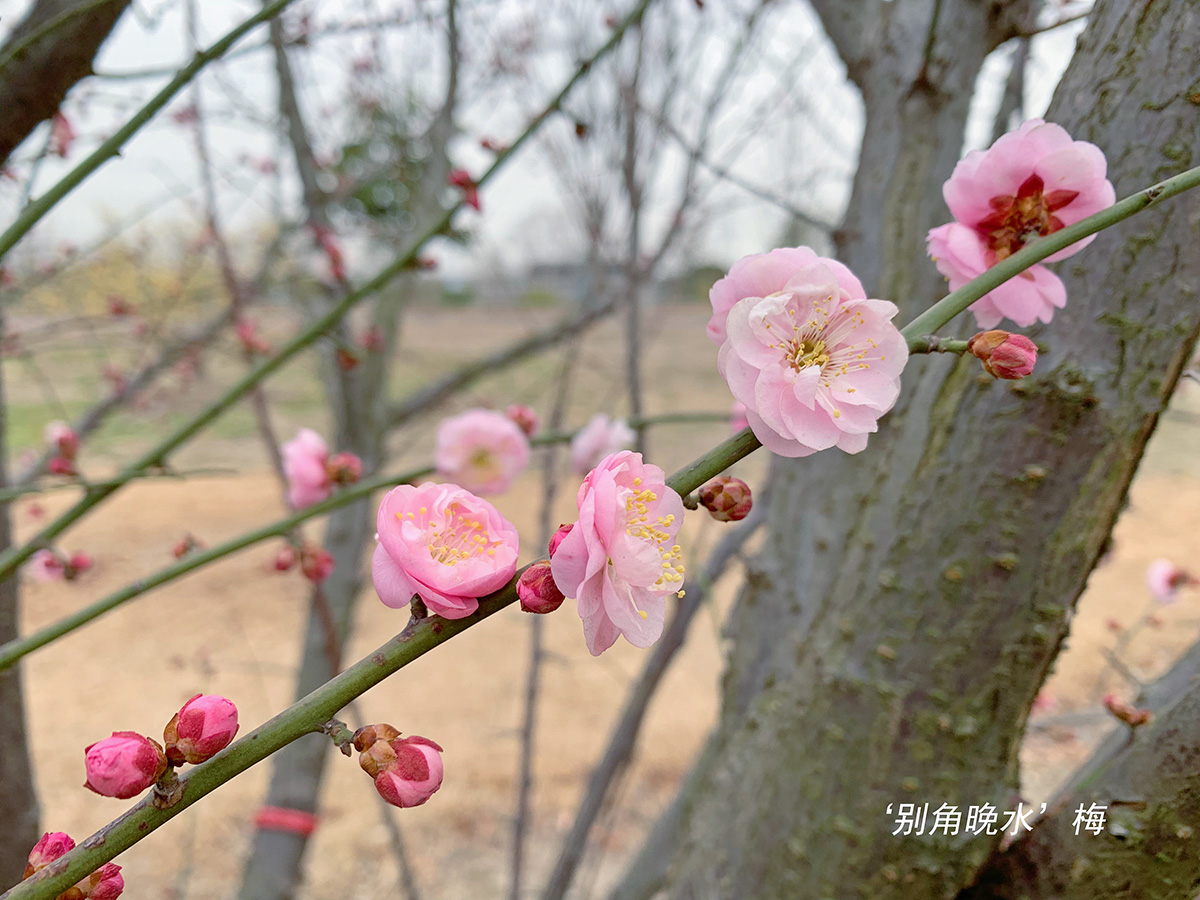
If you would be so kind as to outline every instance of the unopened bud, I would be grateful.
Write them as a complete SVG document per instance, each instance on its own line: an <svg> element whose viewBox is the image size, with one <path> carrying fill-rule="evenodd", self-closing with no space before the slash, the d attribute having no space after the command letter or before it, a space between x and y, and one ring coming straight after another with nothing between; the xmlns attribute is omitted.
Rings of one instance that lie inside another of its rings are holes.
<svg viewBox="0 0 1200 900"><path fill-rule="evenodd" d="M113 863L107 863L76 884L71 890L79 890L82 900L115 900L124 891L124 880L120 873L120 866Z"/></svg>
<svg viewBox="0 0 1200 900"><path fill-rule="evenodd" d="M310 544L303 546L300 557L300 563L301 569L306 578L315 583L319 583L325 580L331 574L335 567L335 562L331 554L322 547Z"/></svg>
<svg viewBox="0 0 1200 900"><path fill-rule="evenodd" d="M333 483L341 485L350 485L356 483L361 477L363 469L361 460L353 454L348 452L343 452L330 456L326 464L326 469L329 479Z"/></svg>
<svg viewBox="0 0 1200 900"><path fill-rule="evenodd" d="M544 614L552 612L559 608L565 599L563 594L554 581L549 562L542 561L533 564L523 572L518 581L516 588L522 610L529 613Z"/></svg>
<svg viewBox="0 0 1200 900"><path fill-rule="evenodd" d="M1023 378L1033 372L1037 357L1037 348L1033 341L1023 335L1010 333L1002 330L992 330L978 333L968 340L967 350L980 360L985 370L995 378L1011 380Z"/></svg>
<svg viewBox="0 0 1200 900"><path fill-rule="evenodd" d="M169 761L176 765L184 763L197 764L210 758L229 744L239 729L237 708L231 701L218 695L206 695L198 694L185 703L164 729L165 752Z"/></svg>
<svg viewBox="0 0 1200 900"><path fill-rule="evenodd" d="M419 736L391 740L389 747L395 752L395 759L389 764L381 768L374 777L375 789L388 803L403 808L422 805L440 788L443 778L442 748L434 742Z"/></svg>
<svg viewBox="0 0 1200 900"><path fill-rule="evenodd" d="M360 751L364 751L377 741L390 741L400 737L401 733L389 724L383 723L364 726L356 731L353 736L353 746Z"/></svg>
<svg viewBox="0 0 1200 900"><path fill-rule="evenodd" d="M172 554L176 559L181 559L196 550L203 549L205 544L189 532L187 533L175 544L172 550Z"/></svg>
<svg viewBox="0 0 1200 900"><path fill-rule="evenodd" d="M748 515L752 507L752 493L750 488L743 480L730 476L720 476L707 483L700 489L698 497L700 504L708 510L714 519L725 522L741 520Z"/></svg>
<svg viewBox="0 0 1200 900"><path fill-rule="evenodd" d="M75 848L75 843L65 832L50 832L43 835L29 853L27 865L24 871L23 878L27 878L39 871L71 850Z"/></svg>
<svg viewBox="0 0 1200 900"><path fill-rule="evenodd" d="M273 561L273 566L276 571L286 571L290 569L295 565L297 557L294 548L290 545L286 545L278 550Z"/></svg>
<svg viewBox="0 0 1200 900"><path fill-rule="evenodd" d="M132 798L153 784L166 769L168 762L161 746L153 740L133 732L114 732L111 737L85 747L86 787L100 795L124 799Z"/></svg>
<svg viewBox="0 0 1200 900"><path fill-rule="evenodd" d="M338 367L343 371L351 371L356 368L360 363L360 359L352 352L344 348L338 347L335 353L335 361Z"/></svg>
<svg viewBox="0 0 1200 900"><path fill-rule="evenodd" d="M540 423L540 418L532 408L523 404L514 404L507 407L506 414L521 430L527 436L532 437L538 430Z"/></svg>
<svg viewBox="0 0 1200 900"><path fill-rule="evenodd" d="M76 467L72 461L62 456L55 456L47 463L47 471L49 474L66 476L70 477L78 474Z"/></svg>
<svg viewBox="0 0 1200 900"><path fill-rule="evenodd" d="M1151 723L1154 717L1152 710L1137 707L1111 694L1107 694L1103 699L1104 706L1114 717L1128 725L1132 728L1136 728Z"/></svg>
<svg viewBox="0 0 1200 900"><path fill-rule="evenodd" d="M548 554L552 560L558 548L562 542L572 530L574 526L573 524L561 524L550 540L548 550Z"/></svg>
<svg viewBox="0 0 1200 900"><path fill-rule="evenodd" d="M85 552L80 551L73 554L64 566L64 577L68 580L72 580L81 574L91 569L94 564L93 559Z"/></svg>
<svg viewBox="0 0 1200 900"><path fill-rule="evenodd" d="M78 435L71 427L64 422L56 420L46 426L44 435L47 444L56 449L59 456L67 460L74 460L77 454L79 443Z"/></svg>

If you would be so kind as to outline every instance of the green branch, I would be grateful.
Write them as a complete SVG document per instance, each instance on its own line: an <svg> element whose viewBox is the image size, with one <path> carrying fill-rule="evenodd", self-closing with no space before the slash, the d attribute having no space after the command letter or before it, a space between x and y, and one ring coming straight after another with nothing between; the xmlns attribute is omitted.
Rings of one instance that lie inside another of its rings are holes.
<svg viewBox="0 0 1200 900"><path fill-rule="evenodd" d="M56 205L104 163L119 154L122 147L134 135L208 64L218 59L247 32L278 14L294 0L277 0L244 21L207 49L196 54L191 63L178 71L173 79L149 101L125 124L51 188L25 207L14 222L0 236L0 260L42 218ZM53 19L47 26L62 24Z"/></svg>
<svg viewBox="0 0 1200 900"><path fill-rule="evenodd" d="M360 301L380 290L402 272L414 266L424 245L447 229L462 203L461 198L401 255L358 289L350 292L325 314L297 335L276 354L263 362L241 379L223 395L189 421L178 428L127 468L108 485L92 488L74 505L65 511L31 540L0 555L0 579L8 576L22 563L142 471L163 464L168 455L235 404L256 385L321 336ZM476 182L481 186L488 182L501 167L561 105L565 98L596 62L614 48L631 25L638 21L653 0L641 0L637 7L615 28L607 41L587 60L583 62L561 90L506 149L497 155L493 163ZM279 8L292 0L277 0L269 9Z"/></svg>
<svg viewBox="0 0 1200 900"><path fill-rule="evenodd" d="M901 330L911 349L918 347L931 335L986 294L1040 261L1082 239L1098 232L1158 203L1200 185L1200 167L1196 167L1127 197L1109 208L1037 240L989 269L962 287L949 294L919 315Z"/></svg>

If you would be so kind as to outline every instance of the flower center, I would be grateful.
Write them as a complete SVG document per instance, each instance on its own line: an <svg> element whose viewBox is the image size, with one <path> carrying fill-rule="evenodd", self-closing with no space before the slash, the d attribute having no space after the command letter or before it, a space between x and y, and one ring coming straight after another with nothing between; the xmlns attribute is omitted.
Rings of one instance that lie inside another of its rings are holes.
<svg viewBox="0 0 1200 900"><path fill-rule="evenodd" d="M1074 200L1078 195L1078 191L1064 190L1045 192L1043 179L1035 173L1024 181L1015 196L994 196L989 202L994 211L978 222L976 227L983 232L988 247L1000 261L1017 252L1034 239L1048 235L1062 228L1064 224L1054 213Z"/></svg>
<svg viewBox="0 0 1200 900"><path fill-rule="evenodd" d="M658 495L650 489L641 487L642 481L640 477L633 480L634 490L629 492L625 499L626 519L626 533L635 538L646 541L656 547L662 558L660 577L655 581L655 586L665 588L683 581L685 569L682 563L681 548L678 544L663 545L672 540L670 529L676 519L673 515L657 516L651 521L649 505L658 500ZM645 620L649 615L638 607L630 591L630 600L638 614Z"/></svg>
<svg viewBox="0 0 1200 900"><path fill-rule="evenodd" d="M829 361L830 357L824 340L810 338L808 339L794 339L785 343L784 348L786 361L797 372L810 366L822 367Z"/></svg>
<svg viewBox="0 0 1200 900"><path fill-rule="evenodd" d="M444 511L441 518L428 517L427 507L421 507L418 516L411 512L397 513L397 517L413 521L424 529L430 554L434 561L451 566L462 560L484 556L493 557L500 542L491 540L486 524L474 518L457 503L451 503Z"/></svg>

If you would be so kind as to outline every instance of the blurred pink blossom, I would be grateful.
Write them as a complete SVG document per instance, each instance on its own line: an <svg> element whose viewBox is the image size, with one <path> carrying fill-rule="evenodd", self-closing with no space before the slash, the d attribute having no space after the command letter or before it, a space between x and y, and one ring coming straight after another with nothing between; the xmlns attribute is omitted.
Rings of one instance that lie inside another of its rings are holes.
<svg viewBox="0 0 1200 900"><path fill-rule="evenodd" d="M572 470L581 475L585 475L606 457L632 445L635 439L635 434L624 419L612 419L603 414L595 414L588 422L573 438L570 445Z"/></svg>
<svg viewBox="0 0 1200 900"><path fill-rule="evenodd" d="M311 429L301 428L295 438L282 446L283 465L288 484L288 501L294 509L299 510L328 499L332 491L330 479L327 469L329 450L323 438Z"/></svg>
<svg viewBox="0 0 1200 900"><path fill-rule="evenodd" d="M29 573L34 580L42 582L62 581L65 577L65 563L59 556L49 549L40 549L31 555L27 567Z"/></svg>
<svg viewBox="0 0 1200 900"><path fill-rule="evenodd" d="M442 421L437 430L434 459L438 475L470 491L481 494L503 493L529 463L530 447L526 435L514 421L502 413L484 409L474 409Z"/></svg>
<svg viewBox="0 0 1200 900"><path fill-rule="evenodd" d="M1161 558L1153 561L1147 568L1145 575L1146 583L1155 599L1163 603L1174 603L1178 598L1179 590L1186 586L1200 584L1200 580L1187 571L1177 566L1168 559Z"/></svg>

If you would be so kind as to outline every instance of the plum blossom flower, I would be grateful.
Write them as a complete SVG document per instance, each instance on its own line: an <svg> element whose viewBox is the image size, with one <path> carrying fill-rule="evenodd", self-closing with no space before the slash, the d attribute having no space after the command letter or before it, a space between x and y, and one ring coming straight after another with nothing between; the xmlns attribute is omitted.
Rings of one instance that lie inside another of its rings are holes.
<svg viewBox="0 0 1200 900"><path fill-rule="evenodd" d="M783 291L786 285L801 268L819 263L823 264L832 272L840 287L852 297L860 298L866 296L861 283L845 265L833 259L818 256L812 249L803 246L794 248L778 248L766 253L746 256L734 263L727 275L716 282L711 289L709 297L713 312L706 329L710 339L719 346L726 341L726 319L735 304L746 297L766 297Z"/></svg>
<svg viewBox="0 0 1200 900"><path fill-rule="evenodd" d="M299 510L327 499L331 493L331 486L326 467L330 452L323 438L311 429L301 428L296 437L282 446L283 464L288 484L288 499L293 508Z"/></svg>
<svg viewBox="0 0 1200 900"><path fill-rule="evenodd" d="M237 708L231 701L221 696L197 694L184 704L164 729L164 745L168 760L177 765L184 763L198 764L210 758L228 745L236 734L239 728Z"/></svg>
<svg viewBox="0 0 1200 900"><path fill-rule="evenodd" d="M478 609L478 598L499 589L514 576L519 547L517 529L486 501L456 485L427 482L419 486L402 485L389 491L380 504L377 519L377 545L372 562L373 583L382 602L391 608L403 608L417 595L434 612L448 619L464 618Z"/></svg>
<svg viewBox="0 0 1200 900"><path fill-rule="evenodd" d="M588 422L572 439L570 446L572 468L578 475L585 475L607 456L629 447L635 441L635 434L624 419L612 419L603 414L596 414Z"/></svg>
<svg viewBox="0 0 1200 900"><path fill-rule="evenodd" d="M835 446L851 454L865 449L869 433L877 431L877 420L893 406L899 394L899 377L908 358L907 342L890 320L899 312L891 302L866 298L861 288L847 289L845 277L824 261L801 265L768 296L745 296L732 306L724 323L726 337L718 355L718 368L736 399L744 403L751 429L767 449L781 456L800 457Z"/></svg>
<svg viewBox="0 0 1200 900"><path fill-rule="evenodd" d="M160 744L135 732L114 732L112 736L85 747L86 787L103 796L128 799L140 793L154 783L167 767L167 761Z"/></svg>
<svg viewBox="0 0 1200 900"><path fill-rule="evenodd" d="M1178 597L1179 590L1185 586L1200 584L1200 580L1187 571L1177 566L1168 559L1162 558L1153 561L1148 567L1145 574L1146 583L1155 599L1163 603L1173 603Z"/></svg>
<svg viewBox="0 0 1200 900"><path fill-rule="evenodd" d="M622 451L607 457L586 476L576 498L580 517L555 550L551 563L552 577L564 595L576 598L589 651L595 656L612 646L619 634L636 647L648 647L662 635L668 594L680 593L684 568L679 545L675 541L683 517L683 501L665 482L665 473L657 466L644 463L640 453Z"/></svg>
<svg viewBox="0 0 1200 900"><path fill-rule="evenodd" d="M434 460L438 474L470 491L481 494L503 493L529 463L530 447L526 435L516 423L505 414L485 409L473 409L443 421L437 429Z"/></svg>
<svg viewBox="0 0 1200 900"><path fill-rule="evenodd" d="M1106 177L1107 163L1103 154L1093 143L1074 141L1062 127L1034 118L996 141L988 151L973 151L960 161L942 191L955 222L933 229L928 236L928 251L953 291L1028 244L1113 205L1116 191ZM1022 326L1051 321L1054 309L1066 305L1065 289L1057 276L1038 264L981 298L971 307L981 328L993 328L1004 316ZM1056 262L1079 252L1094 239L1092 235L1046 258Z"/></svg>

